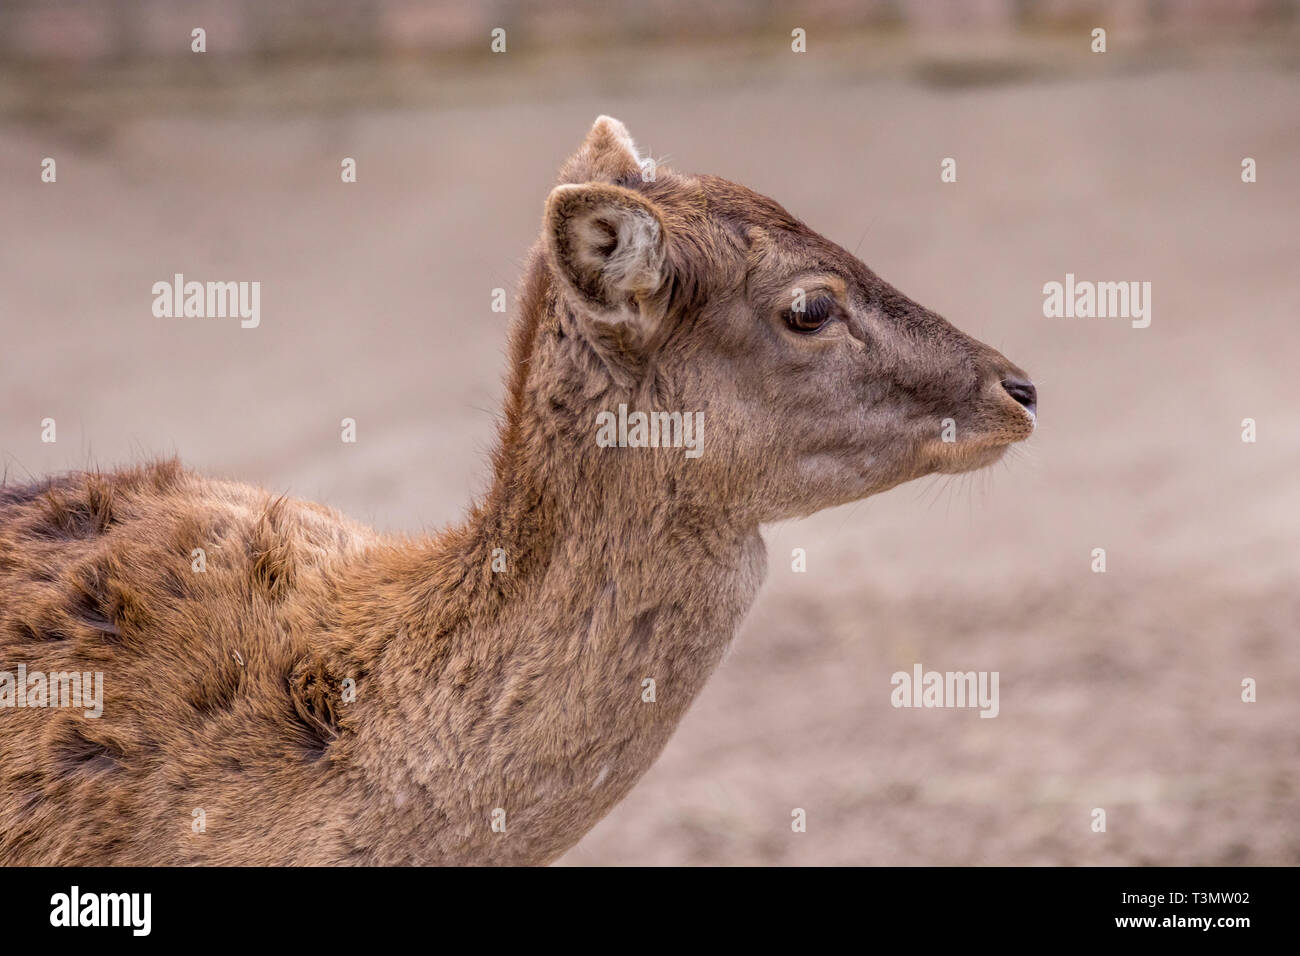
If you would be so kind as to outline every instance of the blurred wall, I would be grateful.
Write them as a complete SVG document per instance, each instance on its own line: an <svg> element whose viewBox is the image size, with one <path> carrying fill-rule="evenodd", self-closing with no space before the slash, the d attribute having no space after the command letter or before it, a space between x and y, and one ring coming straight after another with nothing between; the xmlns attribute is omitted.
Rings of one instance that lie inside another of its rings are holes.
<svg viewBox="0 0 1300 956"><path fill-rule="evenodd" d="M911 31L946 31L972 28L1066 28L1088 23L1109 26L1210 30L1222 25L1264 23L1297 18L1300 0L939 0L908 2L904 0L708 0L499 0L485 3L460 0L213 0L8 0L0 6L0 57L36 61L96 61L181 56L190 52L184 39L196 25L207 30L212 55L250 56L485 51L491 29L508 25L509 42L535 46L559 46L605 40L717 38L717 33L761 32L778 25L844 29L892 26Z"/></svg>

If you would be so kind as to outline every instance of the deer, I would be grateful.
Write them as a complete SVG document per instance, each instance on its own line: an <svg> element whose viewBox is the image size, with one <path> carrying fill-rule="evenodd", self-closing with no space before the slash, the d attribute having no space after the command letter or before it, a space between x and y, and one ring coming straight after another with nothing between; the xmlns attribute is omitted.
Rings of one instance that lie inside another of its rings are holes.
<svg viewBox="0 0 1300 956"><path fill-rule="evenodd" d="M766 574L762 526L862 499L923 476L982 469L1036 429L1036 389L1022 369L878 278L867 266L764 196L721 178L648 165L621 122L600 116L548 195L509 326L508 369L489 486L461 523L427 536L382 535L323 506L185 470L175 458L109 471L72 471L0 489L0 862L35 865L540 865L554 861L608 813L650 767L736 636ZM67 703L71 677L102 675L102 713ZM660 416L663 442L621 441L646 423L633 415ZM623 407L620 440L597 442L598 421ZM677 415L696 424L692 456L676 441Z"/></svg>

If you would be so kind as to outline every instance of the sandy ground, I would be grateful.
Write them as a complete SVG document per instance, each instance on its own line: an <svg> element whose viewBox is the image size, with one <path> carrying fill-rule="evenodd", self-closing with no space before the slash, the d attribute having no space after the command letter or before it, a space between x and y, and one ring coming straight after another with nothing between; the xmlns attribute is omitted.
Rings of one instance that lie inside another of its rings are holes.
<svg viewBox="0 0 1300 956"><path fill-rule="evenodd" d="M767 530L772 574L732 652L655 766L629 798L564 859L571 864L1300 864L1300 594L1296 590L1300 427L1296 412L1300 73L1293 66L1210 61L1191 67L1066 73L967 85L896 76L778 73L714 84L703 66L663 84L617 83L358 110L140 109L119 117L0 119L0 324L0 449L12 477L176 452L191 466L325 502L384 529L414 531L452 521L482 484L503 368L504 318L488 308L493 287L512 289L555 169L599 112L621 117L645 147L684 169L717 173L768 193L905 291L1032 371L1040 389L1040 431L1025 448L986 474L918 483L856 505ZM150 286L173 275L262 282L262 324L153 318ZM918 662L934 670L998 670L1001 714L891 708L889 676ZM1152 282L1153 323L1042 317L1042 285L1065 277ZM358 158L359 183L339 183L341 157ZM43 156L57 158L58 184L37 182ZM958 183L939 183L939 160L958 159ZM357 419L359 443L340 443L338 421ZM1259 182L1239 181L1243 156L1258 160ZM57 419L57 444L39 441L43 418ZM790 571L794 547L807 549L808 573ZM1245 677L1258 680L1258 703L1240 701ZM807 833L790 831L794 807L807 810ZM1258 421L1258 442L1240 441L1245 417ZM1089 570L1096 547L1107 549L1107 573ZM1107 833L1089 829L1096 807L1107 810Z"/></svg>

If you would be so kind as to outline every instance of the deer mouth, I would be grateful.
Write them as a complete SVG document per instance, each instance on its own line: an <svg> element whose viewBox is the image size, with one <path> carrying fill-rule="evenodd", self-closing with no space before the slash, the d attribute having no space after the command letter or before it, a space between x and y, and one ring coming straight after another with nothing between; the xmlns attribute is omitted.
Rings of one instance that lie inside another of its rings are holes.
<svg viewBox="0 0 1300 956"><path fill-rule="evenodd" d="M996 426L980 436L981 443L988 444L1003 448L1027 439L1036 431L1036 410L1021 408Z"/></svg>
<svg viewBox="0 0 1300 956"><path fill-rule="evenodd" d="M997 463L1009 447L1029 438L1036 429L1036 410L1009 402L998 402L992 414L963 429L959 424L949 438L926 442L935 460L934 470L941 473L959 473L976 470Z"/></svg>
<svg viewBox="0 0 1300 956"><path fill-rule="evenodd" d="M971 441L967 442L942 444L935 456L937 460L933 469L936 473L949 474L957 474L985 468L1000 460L1008 447L1015 442Z"/></svg>

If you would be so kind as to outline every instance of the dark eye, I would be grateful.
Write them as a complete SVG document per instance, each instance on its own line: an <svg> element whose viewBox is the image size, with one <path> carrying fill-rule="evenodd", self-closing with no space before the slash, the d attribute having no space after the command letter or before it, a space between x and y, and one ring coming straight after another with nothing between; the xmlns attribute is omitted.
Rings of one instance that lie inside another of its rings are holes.
<svg viewBox="0 0 1300 956"><path fill-rule="evenodd" d="M803 310L790 309L785 312L783 316L788 327L794 331L803 334L811 334L820 331L827 323L833 315L835 304L833 299L829 297L820 297L807 302Z"/></svg>

